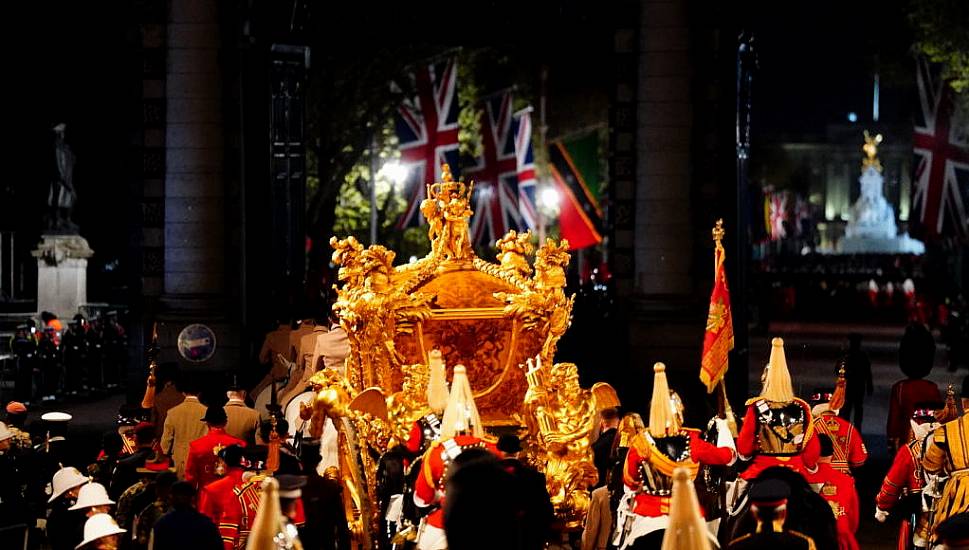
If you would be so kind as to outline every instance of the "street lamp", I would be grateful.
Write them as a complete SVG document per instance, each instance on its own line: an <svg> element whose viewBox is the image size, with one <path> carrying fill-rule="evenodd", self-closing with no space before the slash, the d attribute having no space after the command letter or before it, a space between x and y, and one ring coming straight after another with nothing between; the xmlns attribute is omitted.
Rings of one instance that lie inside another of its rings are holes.
<svg viewBox="0 0 969 550"><path fill-rule="evenodd" d="M384 164L378 172L378 177L390 181L395 188L399 188L404 183L409 173L409 167L395 160L391 160Z"/></svg>
<svg viewBox="0 0 969 550"><path fill-rule="evenodd" d="M546 184L541 186L538 190L536 201L536 208L538 216L538 235L540 243L544 242L546 231L546 221L547 217L553 218L557 215L561 198L561 194L555 187L553 183L546 182ZM545 216L547 211L549 216Z"/></svg>
<svg viewBox="0 0 969 550"><path fill-rule="evenodd" d="M371 175L370 196L370 230L371 244L376 244L377 238L377 179L383 179L387 181L396 189L399 189L407 178L409 173L409 167L396 160L391 160L383 164L379 170L374 170ZM374 145L372 151L372 155L371 170L375 167L376 151L376 146Z"/></svg>
<svg viewBox="0 0 969 550"><path fill-rule="evenodd" d="M559 192L552 186L546 186L541 191L539 197L540 206L550 209L554 209L558 206L560 198Z"/></svg>

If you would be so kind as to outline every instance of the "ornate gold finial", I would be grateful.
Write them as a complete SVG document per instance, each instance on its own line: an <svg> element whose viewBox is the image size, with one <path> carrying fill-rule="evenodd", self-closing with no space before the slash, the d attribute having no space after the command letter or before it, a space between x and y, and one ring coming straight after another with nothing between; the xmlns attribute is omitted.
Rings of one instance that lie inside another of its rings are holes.
<svg viewBox="0 0 969 550"><path fill-rule="evenodd" d="M723 219L721 218L716 221L715 227L712 230L712 237L714 241L719 245L725 235L725 231L723 227Z"/></svg>
<svg viewBox="0 0 969 550"><path fill-rule="evenodd" d="M877 151L878 145L882 142L883 137L880 133L873 136L865 129L864 134L865 143L862 148L867 158L863 159L862 164L862 173L870 167L874 167L878 172L882 172L882 166L879 159L877 157Z"/></svg>
<svg viewBox="0 0 969 550"><path fill-rule="evenodd" d="M552 238L547 238L545 243L541 246L536 254L535 267L536 271L544 271L553 268L559 268L564 269L568 264L570 257L568 240L563 239L557 244Z"/></svg>
<svg viewBox="0 0 969 550"><path fill-rule="evenodd" d="M427 186L427 198L420 204L420 211L429 224L428 234L433 255L447 259L473 259L469 230L469 220L473 214L470 205L474 184L467 185L463 182L453 180L449 166L443 164L441 181Z"/></svg>
<svg viewBox="0 0 969 550"><path fill-rule="evenodd" d="M495 242L498 249L498 258L502 270L509 272L521 277L527 277L531 274L532 270L525 257L532 254L534 248L531 242L531 232L527 231L519 234L516 230L512 230Z"/></svg>

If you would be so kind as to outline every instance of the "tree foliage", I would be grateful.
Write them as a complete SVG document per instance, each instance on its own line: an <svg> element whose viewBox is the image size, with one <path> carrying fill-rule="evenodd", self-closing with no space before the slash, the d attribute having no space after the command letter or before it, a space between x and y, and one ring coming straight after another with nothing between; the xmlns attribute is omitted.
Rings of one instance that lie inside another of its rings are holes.
<svg viewBox="0 0 969 550"><path fill-rule="evenodd" d="M912 2L909 17L915 32L915 46L918 51L928 57L931 61L943 63L943 77L957 94L959 103L965 108L969 102L969 3L964 0L919 0Z"/></svg>

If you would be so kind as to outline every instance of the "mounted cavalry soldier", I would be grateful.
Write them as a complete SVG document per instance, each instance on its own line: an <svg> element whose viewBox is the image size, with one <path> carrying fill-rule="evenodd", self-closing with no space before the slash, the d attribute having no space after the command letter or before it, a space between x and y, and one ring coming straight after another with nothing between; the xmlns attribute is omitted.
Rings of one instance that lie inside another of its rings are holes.
<svg viewBox="0 0 969 550"><path fill-rule="evenodd" d="M899 547L906 549L927 547L929 536L929 507L923 504L922 491L926 481L922 465L925 440L939 425L936 416L936 411L942 409L942 403L918 403L910 419L911 436L908 442L897 451L892 465L885 477L876 499L875 518L880 522L885 522L891 511L902 517L899 529Z"/></svg>
<svg viewBox="0 0 969 550"><path fill-rule="evenodd" d="M683 427L682 406L677 395L669 390L664 365L658 362L654 367L654 380L648 429L632 439L623 470L623 479L627 488L634 493L631 522L627 517L620 520L625 522L619 548L654 548L659 546L669 522L670 502L674 470L685 467L691 479L695 478L701 464L728 465L735 463L737 453L725 425L720 432L724 436L714 445L701 439L699 430ZM712 541L717 540L708 533Z"/></svg>
<svg viewBox="0 0 969 550"><path fill-rule="evenodd" d="M817 440L813 437L814 429L810 407L806 402L795 397L785 357L782 338L774 338L769 362L761 395L748 401L743 425L737 441L737 450L742 460L754 462L739 476L746 480L754 479L764 470L773 466L787 467L803 474L815 472L820 450Z"/></svg>
<svg viewBox="0 0 969 550"><path fill-rule="evenodd" d="M927 441L924 457L922 463L926 474L948 477L937 502L932 520L932 532L948 518L969 511L969 414L964 410L961 416L945 423L935 431ZM963 403L969 397L963 389Z"/></svg>
<svg viewBox="0 0 969 550"><path fill-rule="evenodd" d="M448 470L454 460L466 450L483 448L501 457L494 441L486 437L472 394L465 367L458 364L454 369L451 391L444 413L441 430L441 438L433 442L425 453L415 485L413 500L418 507L431 509L422 521L417 536L417 550L442 550L448 548L444 527L443 503L446 496L445 491Z"/></svg>
<svg viewBox="0 0 969 550"><path fill-rule="evenodd" d="M413 495L416 479L420 474L423 455L433 442L441 438L442 414L448 403L448 390L446 382L446 369L439 350L432 350L430 354L428 383L426 390L428 412L414 421L406 441L383 454L377 468L378 487L377 491L381 514L384 519L385 539L395 546L413 540L420 518L414 504Z"/></svg>
<svg viewBox="0 0 969 550"><path fill-rule="evenodd" d="M838 382L833 393L826 390L819 390L815 392L811 399L814 428L817 434L825 434L830 438L833 446L833 454L830 464L833 469L845 474L852 475L852 469L860 468L867 460L868 454L860 432L849 421L838 416L845 399L845 385L844 368L839 371Z"/></svg>

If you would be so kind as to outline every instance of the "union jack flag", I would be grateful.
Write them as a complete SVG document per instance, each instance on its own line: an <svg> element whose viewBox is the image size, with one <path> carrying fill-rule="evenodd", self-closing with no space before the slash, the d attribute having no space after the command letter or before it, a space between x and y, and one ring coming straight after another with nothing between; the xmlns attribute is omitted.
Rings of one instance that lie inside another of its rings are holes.
<svg viewBox="0 0 969 550"><path fill-rule="evenodd" d="M397 224L398 229L420 225L424 222L418 208L426 195L426 184L440 180L442 163L449 164L455 177L459 177L458 168L458 118L459 108L457 96L457 61L453 59L419 66L411 76L417 96L405 99L398 108L395 123L396 133L399 139L400 160L408 169L408 177L404 184L404 192L407 199L407 205Z"/></svg>
<svg viewBox="0 0 969 550"><path fill-rule="evenodd" d="M482 154L471 167L465 169L466 176L475 182L473 202L474 216L470 230L473 242L477 243L494 242L511 228L518 229L523 228L523 221L519 211L518 178L518 161L516 153L516 128L512 111L512 95L510 91L505 91L485 99L482 114Z"/></svg>
<svg viewBox="0 0 969 550"><path fill-rule="evenodd" d="M536 200L537 183L535 171L533 151L531 139L532 135L532 127L530 117L531 107L514 114L513 123L515 131L515 146L517 165L518 202L519 212L526 228L537 229L538 223Z"/></svg>
<svg viewBox="0 0 969 550"><path fill-rule="evenodd" d="M966 212L969 198L969 124L953 123L961 118L955 113L951 88L940 77L940 67L932 64L924 57L919 57L917 64L917 80L919 107L916 111L913 142L914 168L911 221L913 226L913 232L922 237L954 235L964 239L969 237L969 217Z"/></svg>
<svg viewBox="0 0 969 550"><path fill-rule="evenodd" d="M779 240L787 236L787 232L784 224L788 221L788 196L786 191L774 191L766 193L765 211L768 230L771 240Z"/></svg>

